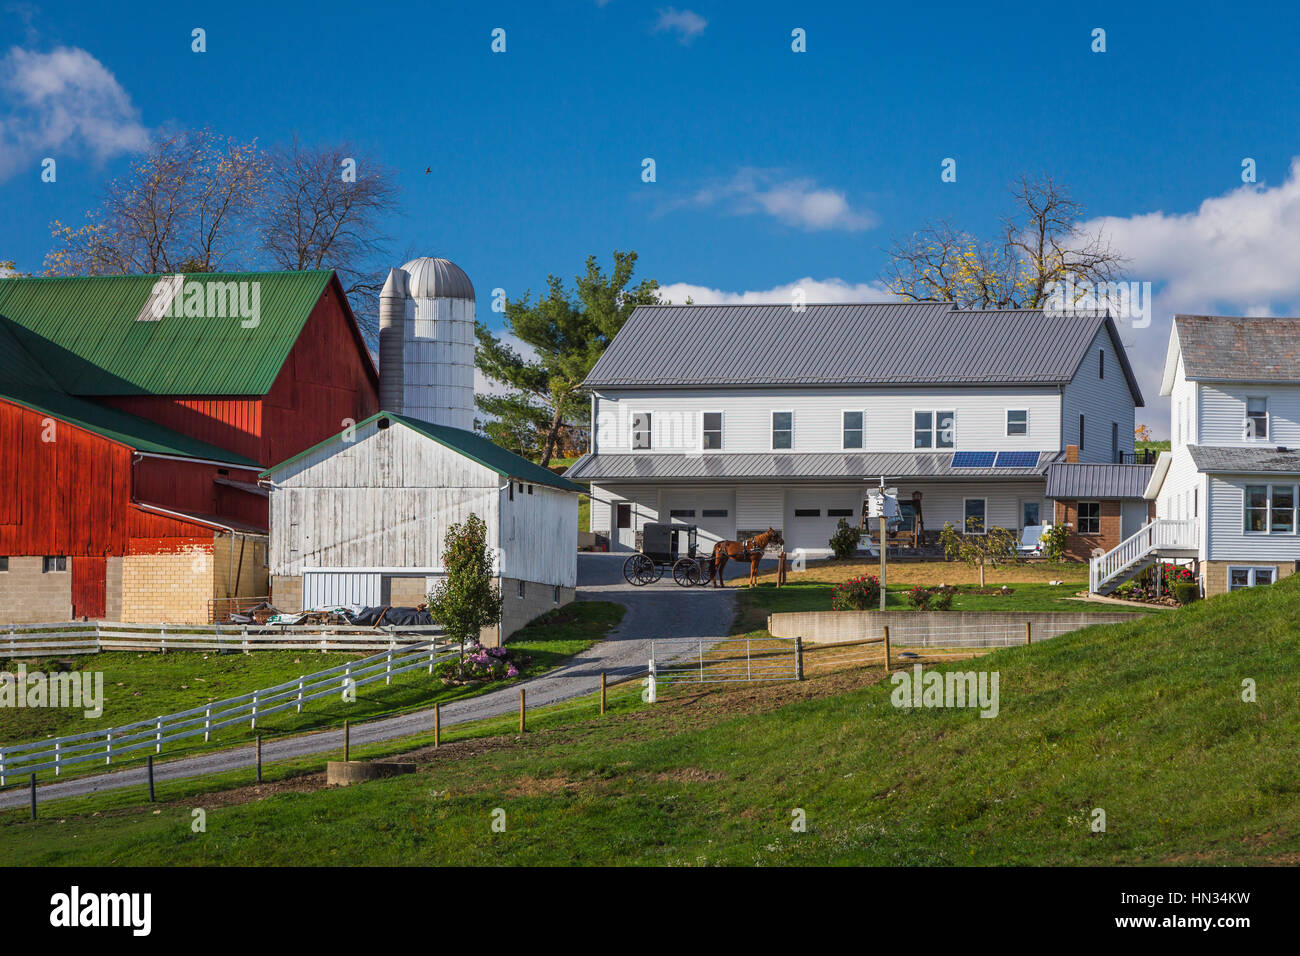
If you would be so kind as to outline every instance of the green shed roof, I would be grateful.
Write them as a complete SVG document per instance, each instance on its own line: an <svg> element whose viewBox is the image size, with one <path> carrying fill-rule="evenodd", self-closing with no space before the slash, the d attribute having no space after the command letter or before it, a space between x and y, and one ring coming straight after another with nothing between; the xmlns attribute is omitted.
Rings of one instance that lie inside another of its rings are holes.
<svg viewBox="0 0 1300 956"><path fill-rule="evenodd" d="M354 426L353 430L385 417L402 424L422 435L457 452L504 477L545 485L572 492L587 493L586 488L497 445L485 436L462 429L432 423L402 415L381 411ZM260 476L265 477L333 442L340 440L344 432L340 433L262 472Z"/></svg>
<svg viewBox="0 0 1300 956"><path fill-rule="evenodd" d="M56 278L8 278L0 281L0 323L65 393L87 396L158 394L183 395L264 395L269 390L332 275L329 271L190 274L178 299L196 301L200 294L206 306L208 292L226 292L228 283L243 283L250 306L256 289L257 323L246 328L241 315L166 315L150 322L139 319L157 284L169 276L119 276ZM214 295L213 305L220 305L225 296Z"/></svg>

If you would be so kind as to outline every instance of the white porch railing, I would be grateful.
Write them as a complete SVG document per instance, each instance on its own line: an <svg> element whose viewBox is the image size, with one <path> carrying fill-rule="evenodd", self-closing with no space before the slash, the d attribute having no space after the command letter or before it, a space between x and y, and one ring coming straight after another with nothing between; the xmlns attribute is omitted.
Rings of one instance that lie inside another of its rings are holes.
<svg viewBox="0 0 1300 956"><path fill-rule="evenodd" d="M1089 592L1097 593L1102 587L1147 556L1165 550L1192 550L1198 546L1197 520L1193 519L1177 519L1157 518L1146 524L1137 532L1106 553L1090 560Z"/></svg>

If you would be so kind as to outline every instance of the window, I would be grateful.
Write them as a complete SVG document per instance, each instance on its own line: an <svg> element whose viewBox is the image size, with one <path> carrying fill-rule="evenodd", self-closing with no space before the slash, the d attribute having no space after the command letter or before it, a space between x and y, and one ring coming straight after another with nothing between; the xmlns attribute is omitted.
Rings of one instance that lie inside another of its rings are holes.
<svg viewBox="0 0 1300 956"><path fill-rule="evenodd" d="M1273 584L1275 576L1275 567L1229 567L1228 572L1228 590L1233 591L1250 587Z"/></svg>
<svg viewBox="0 0 1300 956"><path fill-rule="evenodd" d="M517 582L517 597L521 599L525 599L525 582L521 580Z"/></svg>
<svg viewBox="0 0 1300 956"><path fill-rule="evenodd" d="M863 448L863 411L843 411L842 416L842 447L846 450Z"/></svg>
<svg viewBox="0 0 1300 956"><path fill-rule="evenodd" d="M793 415L791 411L772 412L772 450L779 450L792 449L793 427L792 423Z"/></svg>
<svg viewBox="0 0 1300 956"><path fill-rule="evenodd" d="M560 596L561 589L557 586L553 588L553 594L552 599L554 604L558 605L560 602Z"/></svg>
<svg viewBox="0 0 1300 956"><path fill-rule="evenodd" d="M702 417L702 449L707 450L720 450L722 446L722 412L703 412Z"/></svg>
<svg viewBox="0 0 1300 956"><path fill-rule="evenodd" d="M846 517L851 517L855 515L853 509L834 508L827 508L827 517L835 518Z"/></svg>
<svg viewBox="0 0 1300 956"><path fill-rule="evenodd" d="M1119 441L1119 424L1113 422L1111 433L1112 457L1112 462L1116 464L1121 464Z"/></svg>
<svg viewBox="0 0 1300 956"><path fill-rule="evenodd" d="M534 494L534 486L530 483L527 487L527 493L530 495Z"/></svg>
<svg viewBox="0 0 1300 956"><path fill-rule="evenodd" d="M1079 425L1078 446L1080 451L1084 450L1085 421L1085 416L1080 413L1079 420Z"/></svg>
<svg viewBox="0 0 1300 956"><path fill-rule="evenodd" d="M1247 411L1245 440L1255 439L1267 440L1269 435L1269 418L1266 398L1257 397L1255 398L1247 398L1246 403Z"/></svg>
<svg viewBox="0 0 1300 956"><path fill-rule="evenodd" d="M48 556L43 558L42 573L65 572L67 569L67 558L64 556Z"/></svg>
<svg viewBox="0 0 1300 956"><path fill-rule="evenodd" d="M964 505L964 525L968 534L984 534L986 530L986 499L980 498L966 498Z"/></svg>
<svg viewBox="0 0 1300 956"><path fill-rule="evenodd" d="M1243 498L1244 532L1252 534L1295 534L1297 529L1297 503L1300 496L1295 485L1246 485Z"/></svg>
<svg viewBox="0 0 1300 956"><path fill-rule="evenodd" d="M914 415L914 448L950 449L955 447L955 411L916 411Z"/></svg>
<svg viewBox="0 0 1300 956"><path fill-rule="evenodd" d="M703 509L701 513L703 517L708 518L712 517L715 518L720 517L724 518L728 516L728 509Z"/></svg>
<svg viewBox="0 0 1300 956"><path fill-rule="evenodd" d="M616 525L617 529L630 529L632 522L632 509L630 504L626 503L619 503L616 507Z"/></svg>
<svg viewBox="0 0 1300 956"><path fill-rule="evenodd" d="M1029 527L1041 525L1041 502L1037 501L1026 501L1022 503L1022 527Z"/></svg>
<svg viewBox="0 0 1300 956"><path fill-rule="evenodd" d="M1006 414L1006 436L1026 436L1028 433L1028 411L1023 409L1018 410L1008 410Z"/></svg>
<svg viewBox="0 0 1300 956"><path fill-rule="evenodd" d="M508 482L508 497L510 501L514 501L514 494L515 482Z"/></svg>
<svg viewBox="0 0 1300 956"><path fill-rule="evenodd" d="M800 509L796 508L793 514L797 517L821 517L821 509Z"/></svg>
<svg viewBox="0 0 1300 956"><path fill-rule="evenodd" d="M647 450L652 448L652 414L648 412L632 413L632 449L637 450Z"/></svg>
<svg viewBox="0 0 1300 956"><path fill-rule="evenodd" d="M1099 378L1104 380L1105 372L1105 352L1104 349L1099 350Z"/></svg>
<svg viewBox="0 0 1300 956"><path fill-rule="evenodd" d="M5 556L0 558L0 573L8 572L9 568L9 556Z"/></svg>
<svg viewBox="0 0 1300 956"><path fill-rule="evenodd" d="M1086 502L1080 501L1078 505L1078 534L1100 534L1100 516L1101 507L1100 502Z"/></svg>
<svg viewBox="0 0 1300 956"><path fill-rule="evenodd" d="M696 513L694 509L670 509L669 518L694 518Z"/></svg>

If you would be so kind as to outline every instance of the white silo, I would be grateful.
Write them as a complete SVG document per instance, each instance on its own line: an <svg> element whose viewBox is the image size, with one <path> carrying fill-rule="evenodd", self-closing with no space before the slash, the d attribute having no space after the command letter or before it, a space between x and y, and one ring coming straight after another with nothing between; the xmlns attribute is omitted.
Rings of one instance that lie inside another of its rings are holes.
<svg viewBox="0 0 1300 956"><path fill-rule="evenodd" d="M422 257L407 262L400 271L392 269L380 297L380 345L381 405L383 409L429 422L472 430L474 419L475 292L467 275L455 264L444 258Z"/></svg>

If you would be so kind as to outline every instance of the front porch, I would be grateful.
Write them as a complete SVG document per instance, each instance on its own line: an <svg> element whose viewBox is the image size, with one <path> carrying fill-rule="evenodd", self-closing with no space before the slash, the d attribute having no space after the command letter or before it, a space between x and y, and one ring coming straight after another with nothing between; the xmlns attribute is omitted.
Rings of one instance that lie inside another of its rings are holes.
<svg viewBox="0 0 1300 956"><path fill-rule="evenodd" d="M1141 529L1110 550L1091 559L1089 569L1089 592L1095 594L1108 595L1151 565L1162 560L1194 560L1199 558L1199 544L1198 523L1195 519L1156 518L1143 525Z"/></svg>

